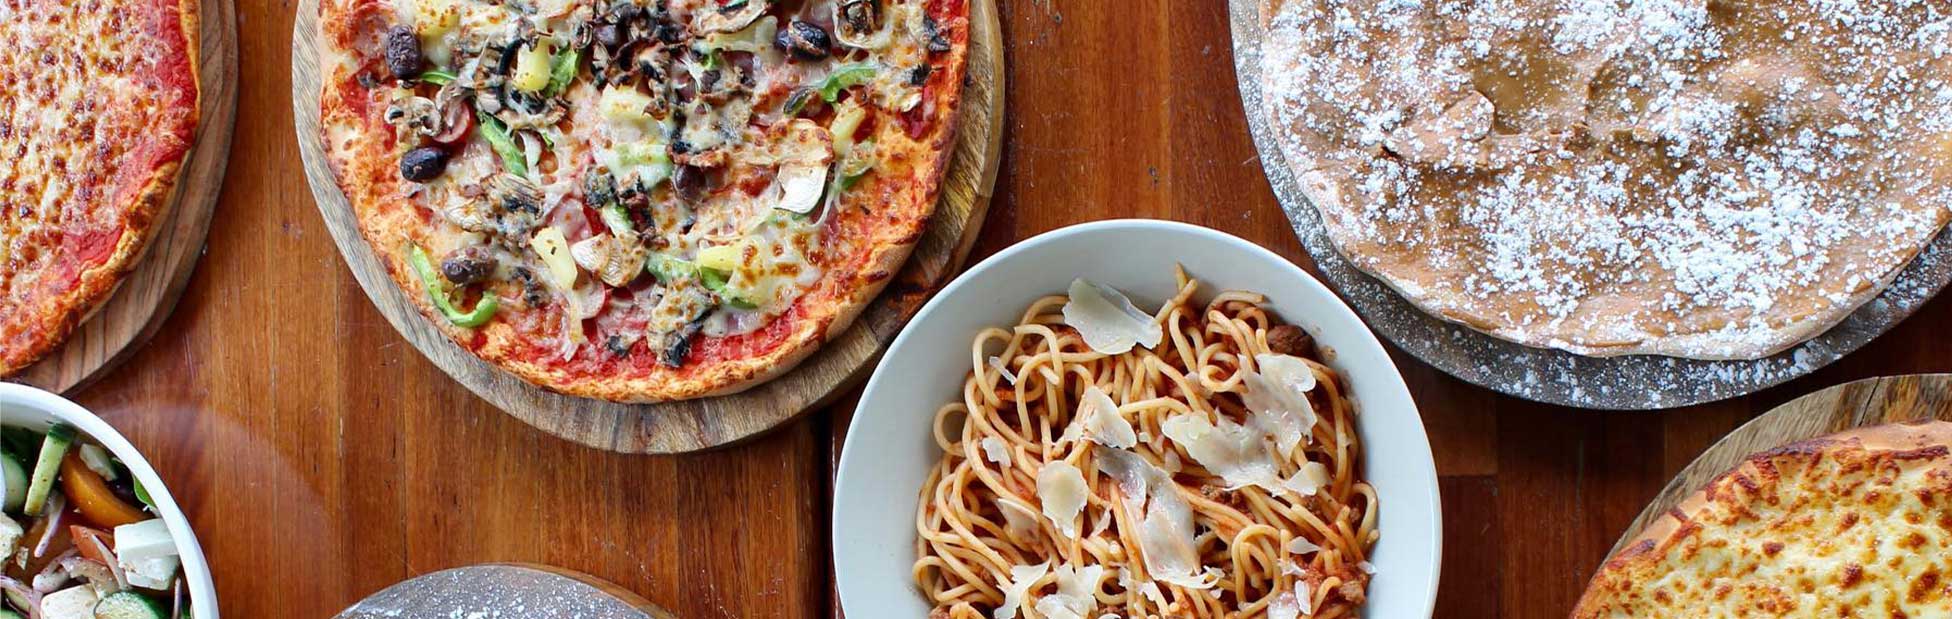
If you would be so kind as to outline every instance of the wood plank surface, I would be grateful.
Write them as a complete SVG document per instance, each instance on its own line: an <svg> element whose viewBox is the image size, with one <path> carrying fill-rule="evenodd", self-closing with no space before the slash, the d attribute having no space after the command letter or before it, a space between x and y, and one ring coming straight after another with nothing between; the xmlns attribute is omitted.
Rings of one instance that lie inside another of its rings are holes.
<svg viewBox="0 0 1952 619"><path fill-rule="evenodd" d="M478 562L536 562L576 569L616 583L686 618L826 617L831 607L826 500L830 454L850 400L741 445L683 457L617 456L556 439L496 411L419 355L377 313L336 252L306 188L292 126L288 69L294 1L238 0L240 71L238 128L207 251L178 307L151 343L78 397L122 430L155 461L204 540L227 617L326 617L400 579ZM1239 234L1307 265L1260 172L1233 83L1223 2L999 0L1007 68L1005 144L995 200L972 260L1040 231L1088 220L1132 215L1187 220ZM1941 298L1863 350L1807 378L1740 400L1661 413L1594 414L1523 402L1477 389L1398 356L1432 435L1448 518L1439 617L1562 618L1607 550L1665 483L1718 438L1766 409L1818 388L1868 376L1952 370L1952 359L1933 335L1952 326L1952 302Z"/></svg>

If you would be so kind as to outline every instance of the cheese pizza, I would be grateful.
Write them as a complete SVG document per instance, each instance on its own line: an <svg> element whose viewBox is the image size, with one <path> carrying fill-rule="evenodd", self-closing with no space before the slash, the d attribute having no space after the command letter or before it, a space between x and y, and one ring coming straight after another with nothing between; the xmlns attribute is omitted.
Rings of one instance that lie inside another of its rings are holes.
<svg viewBox="0 0 1952 619"><path fill-rule="evenodd" d="M951 151L969 36L966 0L324 0L321 5L322 135L329 161L371 247L428 318L470 352L539 386L573 395L631 402L667 401L737 391L776 376L840 333L894 273L921 235Z"/></svg>
<svg viewBox="0 0 1952 619"><path fill-rule="evenodd" d="M1752 456L1656 521L1600 569L1573 613L1575 619L1688 617L1952 617L1952 422L1931 422L1860 429L1789 445Z"/></svg>
<svg viewBox="0 0 1952 619"><path fill-rule="evenodd" d="M160 219L196 131L198 116L197 58L199 21L197 0L28 0L9 3L0 26L0 376L13 374L52 351L109 296L139 259Z"/></svg>

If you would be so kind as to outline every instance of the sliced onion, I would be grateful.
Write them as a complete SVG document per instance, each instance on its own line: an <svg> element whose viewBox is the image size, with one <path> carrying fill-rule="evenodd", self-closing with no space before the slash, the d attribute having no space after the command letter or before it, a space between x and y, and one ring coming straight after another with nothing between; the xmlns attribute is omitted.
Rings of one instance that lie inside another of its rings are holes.
<svg viewBox="0 0 1952 619"><path fill-rule="evenodd" d="M12 577L0 576L0 589L19 595L28 602L27 609L30 619L40 619L40 603L44 595Z"/></svg>
<svg viewBox="0 0 1952 619"><path fill-rule="evenodd" d="M67 500L63 494L53 493L47 499L48 503L45 505L47 524L32 553L32 557L37 558L44 556L55 535L59 530L65 510Z"/></svg>
<svg viewBox="0 0 1952 619"><path fill-rule="evenodd" d="M97 536L91 536L87 539L97 550L105 560L106 565L113 576L119 589L125 589L129 587L125 572L120 565L118 556Z"/></svg>

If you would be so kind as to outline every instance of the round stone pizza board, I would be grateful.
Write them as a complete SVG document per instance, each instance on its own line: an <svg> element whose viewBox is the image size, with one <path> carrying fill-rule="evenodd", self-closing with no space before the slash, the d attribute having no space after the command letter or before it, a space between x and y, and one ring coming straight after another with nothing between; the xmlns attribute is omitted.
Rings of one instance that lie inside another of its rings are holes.
<svg viewBox="0 0 1952 619"><path fill-rule="evenodd" d="M1263 34L1260 6L1267 0L1229 0L1235 66L1248 123L1273 192L1319 271L1375 331L1406 352L1458 378L1498 392L1540 402L1580 408L1622 410L1654 410L1711 402L1749 394L1808 374L1861 347L1913 313L1952 280L1952 235L1940 234L1875 297L1822 334L1775 355L1755 360L1698 360L1659 356L1588 357L1557 350L1530 347L1494 337L1435 317L1418 309L1386 284L1362 272L1343 258L1326 235L1317 210L1306 198L1282 152L1258 82Z"/></svg>
<svg viewBox="0 0 1952 619"><path fill-rule="evenodd" d="M669 612L620 587L595 577L561 568L528 564L484 564L438 571L403 581L376 593L336 615L333 619L435 619L513 617L528 619L675 619Z"/></svg>
<svg viewBox="0 0 1952 619"><path fill-rule="evenodd" d="M1712 446L1685 468L1639 514L1609 552L1609 557L1640 533L1642 529L1721 474L1735 467L1750 455L1790 443L1862 427L1932 419L1952 421L1952 374L1927 374L1864 379L1820 390L1783 404L1741 426Z"/></svg>
<svg viewBox="0 0 1952 619"><path fill-rule="evenodd" d="M1001 34L994 0L971 0L968 69L955 149L941 188L941 197L923 236L899 274L849 328L787 374L738 394L672 403L629 405L562 395L533 386L460 348L429 324L389 276L359 232L353 211L327 168L319 135L320 76L317 65L317 0L300 0L293 29L292 92L296 129L310 187L330 233L360 285L392 326L433 363L486 401L544 432L592 447L624 453L681 453L723 446L783 424L820 405L861 378L904 323L930 295L954 274L972 247L990 203L1001 151L1004 80Z"/></svg>
<svg viewBox="0 0 1952 619"><path fill-rule="evenodd" d="M220 194L234 127L237 94L238 58L233 0L202 0L200 6L199 59L199 131L143 256L103 305L95 310L62 344L45 358L5 379L60 393L73 392L95 381L154 335L171 312L183 292L204 248L205 238Z"/></svg>

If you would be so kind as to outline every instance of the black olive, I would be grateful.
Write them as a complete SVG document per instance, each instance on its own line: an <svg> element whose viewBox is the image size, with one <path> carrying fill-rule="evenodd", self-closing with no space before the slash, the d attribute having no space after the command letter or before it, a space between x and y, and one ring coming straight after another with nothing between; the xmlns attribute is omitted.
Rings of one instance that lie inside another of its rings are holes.
<svg viewBox="0 0 1952 619"><path fill-rule="evenodd" d="M522 300L528 307L542 307L548 302L548 293L530 269L518 266L513 269L513 279L519 283L522 289Z"/></svg>
<svg viewBox="0 0 1952 619"><path fill-rule="evenodd" d="M623 28L613 24L605 24L595 28L594 35L596 42L605 47L613 48L619 45L623 42L624 34Z"/></svg>
<svg viewBox="0 0 1952 619"><path fill-rule="evenodd" d="M607 351L617 357L626 357L630 354L632 347L635 343L633 339L620 335L613 334L606 338L604 345Z"/></svg>
<svg viewBox="0 0 1952 619"><path fill-rule="evenodd" d="M485 280L494 272L496 266L495 261L486 249L480 246L469 246L457 250L449 254L441 264L442 275L453 284L464 286Z"/></svg>
<svg viewBox="0 0 1952 619"><path fill-rule="evenodd" d="M426 182L438 177L443 173L449 157L447 151L436 147L420 147L409 151L401 158L400 169L402 177L407 180L417 182Z"/></svg>
<svg viewBox="0 0 1952 619"><path fill-rule="evenodd" d="M821 60L830 55L831 41L828 32L817 25L796 19L790 22L787 28L781 29L777 34L773 43L783 51L789 51L797 58L805 60Z"/></svg>
<svg viewBox="0 0 1952 619"><path fill-rule="evenodd" d="M707 179L705 170L691 165L678 165L673 173L671 180L673 187L681 199L687 202L696 202L703 198L706 192Z"/></svg>
<svg viewBox="0 0 1952 619"><path fill-rule="evenodd" d="M384 58L386 66L395 78L403 80L412 79L420 74L425 64L425 60L422 54L418 37L410 27L403 25L395 25L386 32L384 43Z"/></svg>
<svg viewBox="0 0 1952 619"><path fill-rule="evenodd" d="M916 86L921 86L925 84L932 72L932 67L926 64L917 66L907 73L907 81L909 85Z"/></svg>

